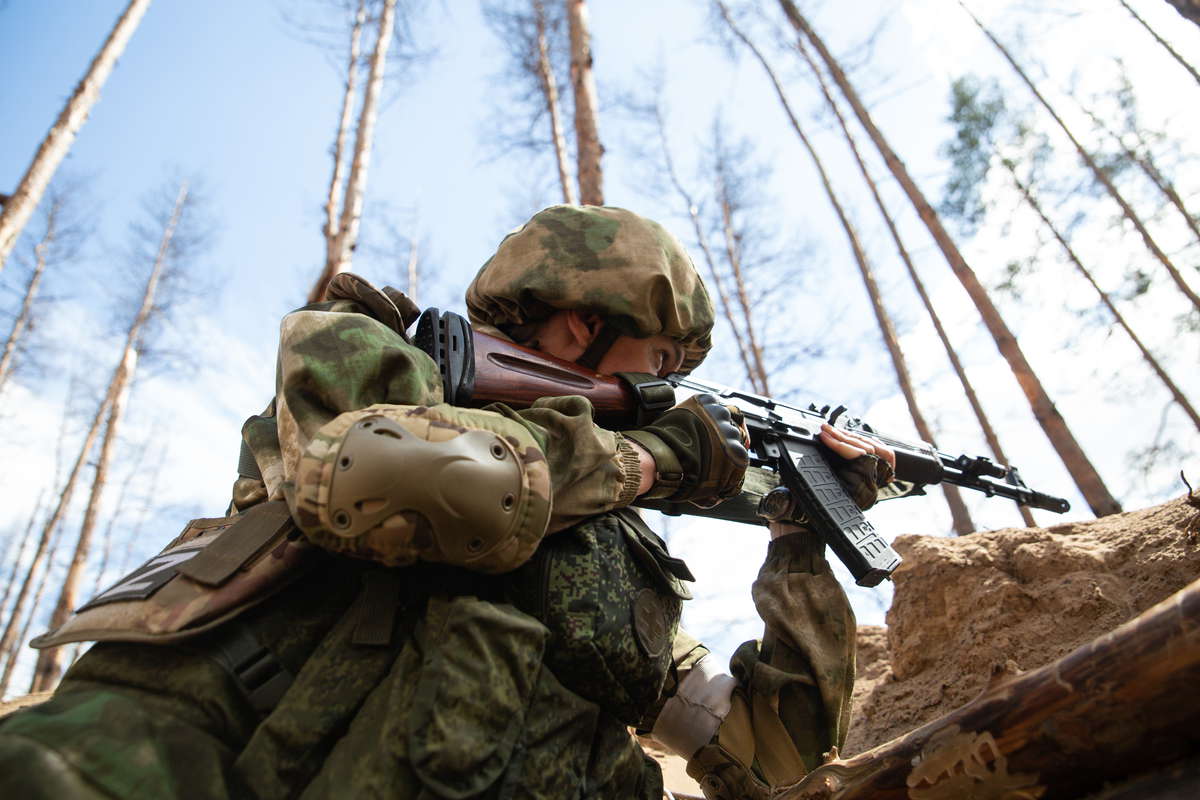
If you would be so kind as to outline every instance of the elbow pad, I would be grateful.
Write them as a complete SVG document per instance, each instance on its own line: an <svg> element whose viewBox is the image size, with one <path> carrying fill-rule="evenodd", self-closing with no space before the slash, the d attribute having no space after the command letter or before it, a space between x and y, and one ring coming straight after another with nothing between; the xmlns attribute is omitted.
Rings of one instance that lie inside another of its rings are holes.
<svg viewBox="0 0 1200 800"><path fill-rule="evenodd" d="M419 561L443 563L489 573L509 572L530 558L547 529L551 503L550 476L544 456L529 431L495 413L451 407L378 405L342 414L319 429L301 456L289 504L297 524L310 541L328 550L393 566L406 566Z"/></svg>

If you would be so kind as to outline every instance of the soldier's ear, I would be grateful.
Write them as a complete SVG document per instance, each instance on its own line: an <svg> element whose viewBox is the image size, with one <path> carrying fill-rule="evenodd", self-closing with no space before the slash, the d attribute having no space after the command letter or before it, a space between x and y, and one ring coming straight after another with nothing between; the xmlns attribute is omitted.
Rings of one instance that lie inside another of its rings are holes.
<svg viewBox="0 0 1200 800"><path fill-rule="evenodd" d="M572 342L586 349L604 326L604 319L599 315L593 312L584 312L574 309L565 311L565 319L567 330L570 335Z"/></svg>

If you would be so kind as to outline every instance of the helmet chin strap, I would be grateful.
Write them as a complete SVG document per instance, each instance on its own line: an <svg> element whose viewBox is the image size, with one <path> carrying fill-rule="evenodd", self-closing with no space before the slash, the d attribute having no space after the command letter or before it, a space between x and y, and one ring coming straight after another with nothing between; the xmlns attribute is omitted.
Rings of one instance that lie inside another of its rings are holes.
<svg viewBox="0 0 1200 800"><path fill-rule="evenodd" d="M619 330L606 320L600 330L585 350L575 362L581 366L595 371L603 358L621 334Z"/></svg>

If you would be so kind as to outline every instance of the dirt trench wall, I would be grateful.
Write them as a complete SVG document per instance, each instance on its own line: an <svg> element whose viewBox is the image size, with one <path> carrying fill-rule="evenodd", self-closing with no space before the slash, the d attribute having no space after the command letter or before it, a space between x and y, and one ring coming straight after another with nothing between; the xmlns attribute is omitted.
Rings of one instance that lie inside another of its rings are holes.
<svg viewBox="0 0 1200 800"><path fill-rule="evenodd" d="M859 633L859 662L852 722L844 753L852 755L901 735L969 701L981 691L993 671L1023 671L1047 664L1138 614L1200 577L1200 538L1187 527L1200 513L1181 499L1163 505L1086 522L1031 529L1006 529L956 538L901 536L893 544L905 560L894 576L896 590L885 628L864 626Z"/></svg>

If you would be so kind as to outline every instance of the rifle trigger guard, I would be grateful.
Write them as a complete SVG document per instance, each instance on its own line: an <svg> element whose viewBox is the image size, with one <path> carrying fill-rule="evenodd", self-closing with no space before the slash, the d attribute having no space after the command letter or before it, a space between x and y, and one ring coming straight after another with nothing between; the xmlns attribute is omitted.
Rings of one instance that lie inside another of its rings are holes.
<svg viewBox="0 0 1200 800"><path fill-rule="evenodd" d="M628 372L618 372L614 374L628 385L633 391L637 406L634 427L642 427L648 424L675 405L674 387L668 381L648 373Z"/></svg>

